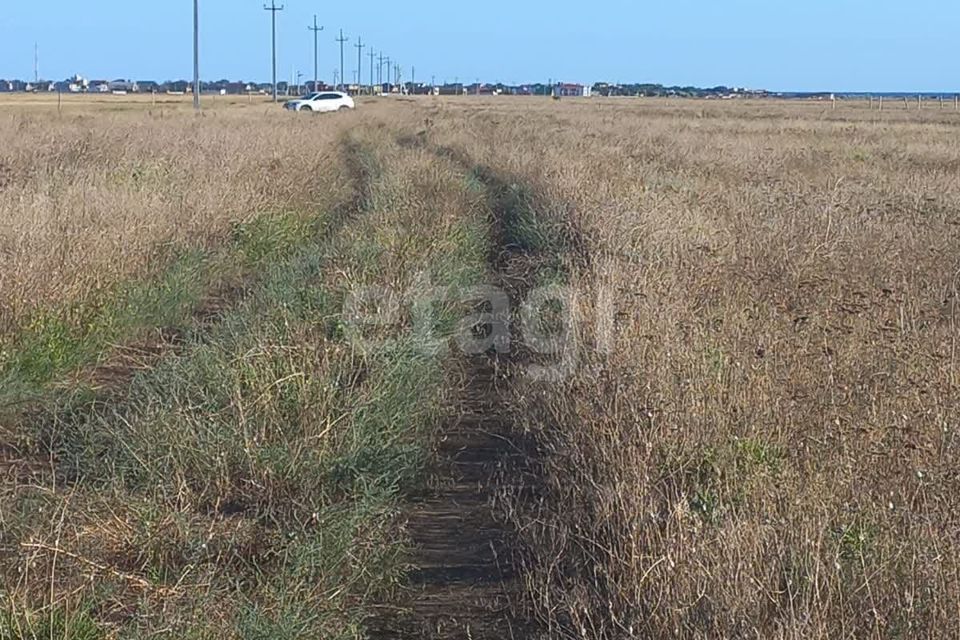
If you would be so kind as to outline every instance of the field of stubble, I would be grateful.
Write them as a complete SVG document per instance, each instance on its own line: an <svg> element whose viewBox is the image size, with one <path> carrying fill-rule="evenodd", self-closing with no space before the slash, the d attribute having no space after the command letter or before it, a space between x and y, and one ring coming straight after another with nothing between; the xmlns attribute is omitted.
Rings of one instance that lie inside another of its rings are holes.
<svg viewBox="0 0 960 640"><path fill-rule="evenodd" d="M199 118L175 103L0 103L0 371L0 638L354 638L395 609L418 611L407 580L416 563L417 533L406 527L410 503L435 472L439 433L468 389L457 350L420 349L416 314L397 312L360 346L344 305L357 290L396 292L402 308L429 282L448 291L432 317L434 335L453 338L479 284L508 282L514 307L539 286L556 297L551 354L529 343L499 371L502 414L530 460L522 474L499 482L489 508L506 533L520 580L509 607L548 638L945 638L960 635L957 307L960 272L960 115L950 111L867 110L861 103L832 110L816 103L426 98L369 100L347 116L301 118L262 103L220 101ZM534 365L556 364L550 377L531 375Z"/></svg>

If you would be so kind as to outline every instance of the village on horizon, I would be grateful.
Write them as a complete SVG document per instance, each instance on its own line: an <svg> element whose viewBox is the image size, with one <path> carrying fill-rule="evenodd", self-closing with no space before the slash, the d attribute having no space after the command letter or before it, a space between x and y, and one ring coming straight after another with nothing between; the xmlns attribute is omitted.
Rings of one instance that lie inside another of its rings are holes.
<svg viewBox="0 0 960 640"><path fill-rule="evenodd" d="M670 86L646 83L632 83L624 84L601 82L590 84L555 82L515 84L474 82L429 82L401 81L366 84L350 83L346 85L301 79L300 82L277 81L277 93L284 96L293 96L316 90L328 90L339 88L353 95L401 94L412 95L499 95L576 97L607 96L664 96L718 98L759 97L783 95L760 89L720 86L709 88ZM0 79L0 93L40 93L45 92L79 94L83 93L124 95L133 93L182 95L194 92L192 82L187 80L171 80L165 81L117 79L111 80L93 80L77 75L61 81L9 79ZM269 82L251 82L222 79L215 81L201 81L201 93L213 95L270 95L274 85Z"/></svg>

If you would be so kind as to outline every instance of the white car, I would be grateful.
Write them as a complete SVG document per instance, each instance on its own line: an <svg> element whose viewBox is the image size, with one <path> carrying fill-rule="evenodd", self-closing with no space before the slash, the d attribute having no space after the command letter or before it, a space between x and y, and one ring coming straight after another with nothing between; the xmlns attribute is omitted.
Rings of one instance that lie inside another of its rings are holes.
<svg viewBox="0 0 960 640"><path fill-rule="evenodd" d="M284 104L284 109L300 112L332 112L355 108L354 100L347 94L339 91L327 91L325 92L316 92L308 94L298 99L289 101Z"/></svg>

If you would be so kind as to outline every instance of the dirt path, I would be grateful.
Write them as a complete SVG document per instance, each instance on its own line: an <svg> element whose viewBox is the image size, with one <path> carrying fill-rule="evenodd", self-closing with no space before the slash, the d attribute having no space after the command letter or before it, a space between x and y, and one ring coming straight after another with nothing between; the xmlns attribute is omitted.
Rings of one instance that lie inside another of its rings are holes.
<svg viewBox="0 0 960 640"><path fill-rule="evenodd" d="M502 473L517 462L518 452L510 445L509 434L498 407L496 386L497 366L494 357L472 356L465 364L466 386L458 419L451 421L443 432L431 490L413 505L410 513L409 532L417 548L409 580L414 596L410 618L406 623L403 638L502 639L527 637L522 624L511 616L509 594L515 587L516 574L512 567L510 532L493 518L492 501Z"/></svg>
<svg viewBox="0 0 960 640"><path fill-rule="evenodd" d="M375 637L395 639L505 640L530 637L530 624L516 618L510 606L521 586L514 562L515 545L512 528L495 518L494 500L506 480L520 473L526 464L526 454L512 443L513 435L501 402L500 388L505 382L504 372L511 355L490 353L463 357L463 384L458 407L440 433L434 464L426 490L409 505L408 531L415 549L408 581L410 601L406 612L390 621Z"/></svg>
<svg viewBox="0 0 960 640"><path fill-rule="evenodd" d="M530 455L518 445L502 398L517 358L517 342L513 339L509 353L461 354L463 378L458 410L440 432L436 458L426 492L412 501L408 513L408 531L415 549L408 581L411 599L406 612L391 619L374 637L395 640L506 640L531 638L535 630L530 621L517 617L513 606L522 587L515 557L517 549L513 527L495 517L495 499L508 481L521 483L530 466ZM509 293L513 310L524 286L518 286L510 265L523 260L509 244L503 227L508 214L503 185L485 181L491 212L489 264L493 283Z"/></svg>

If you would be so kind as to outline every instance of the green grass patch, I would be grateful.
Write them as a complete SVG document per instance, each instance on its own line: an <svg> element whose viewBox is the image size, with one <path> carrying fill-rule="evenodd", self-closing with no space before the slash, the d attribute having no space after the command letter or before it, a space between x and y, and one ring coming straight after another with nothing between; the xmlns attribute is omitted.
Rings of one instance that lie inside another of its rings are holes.
<svg viewBox="0 0 960 640"><path fill-rule="evenodd" d="M780 449L756 437L738 438L719 444L707 444L691 451L669 457L664 463L664 474L672 475L679 471L684 479L685 490L691 510L707 523L717 524L726 516L749 503L754 492L766 493L775 486L784 464L784 455Z"/></svg>
<svg viewBox="0 0 960 640"><path fill-rule="evenodd" d="M0 640L48 640L52 638L58 640L102 640L107 637L101 628L86 611L69 612L60 607L46 611L39 612L7 611L0 609Z"/></svg>
<svg viewBox="0 0 960 640"><path fill-rule="evenodd" d="M81 367L93 364L115 345L135 340L143 331L154 328L185 330L193 324L193 315L202 305L205 298L227 284L255 278L260 270L270 262L295 250L317 232L321 220L309 220L294 214L266 215L236 226L227 245L211 250L170 250L165 267L144 280L125 283L92 294L84 301L63 308L38 311L17 335L7 338L0 346L0 407L15 403L37 393L60 377Z"/></svg>

